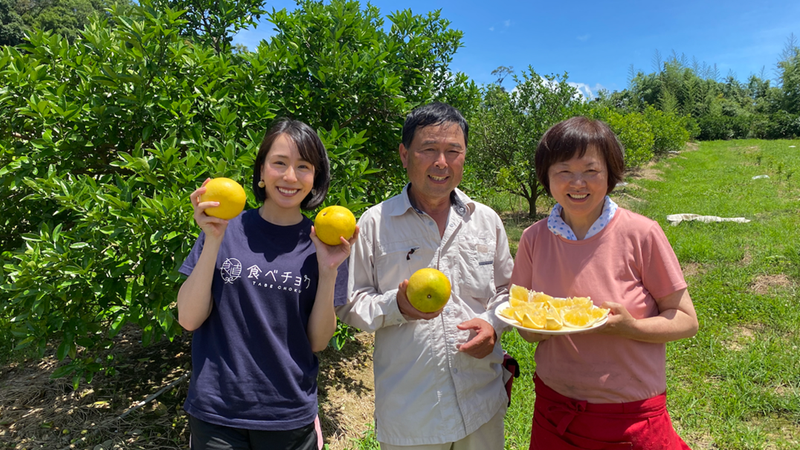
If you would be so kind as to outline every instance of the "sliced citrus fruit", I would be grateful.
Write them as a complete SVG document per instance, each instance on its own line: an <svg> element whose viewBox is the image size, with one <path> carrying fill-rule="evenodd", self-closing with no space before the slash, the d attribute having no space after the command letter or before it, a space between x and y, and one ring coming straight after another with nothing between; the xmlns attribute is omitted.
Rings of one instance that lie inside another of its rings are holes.
<svg viewBox="0 0 800 450"><path fill-rule="evenodd" d="M590 297L572 297L569 299L571 302L572 306L577 306L581 307L590 308L594 305Z"/></svg>
<svg viewBox="0 0 800 450"><path fill-rule="evenodd" d="M541 292L534 292L536 291L532 292L532 293L530 301L533 302L546 302L552 299L553 299L553 297L549 295L545 294Z"/></svg>
<svg viewBox="0 0 800 450"><path fill-rule="evenodd" d="M544 329L547 324L546 312L542 309L538 309L527 312L523 315L523 319L521 323L524 327L535 329Z"/></svg>
<svg viewBox="0 0 800 450"><path fill-rule="evenodd" d="M565 298L554 298L550 297L552 298L546 301L551 306L556 309L559 309L572 306L572 302L571 299Z"/></svg>
<svg viewBox="0 0 800 450"><path fill-rule="evenodd" d="M516 306L520 304L528 302L530 297L528 289L522 286L514 285L512 285L509 291L509 302L512 306Z"/></svg>
<svg viewBox="0 0 800 450"><path fill-rule="evenodd" d="M575 308L564 312L562 316L564 325L573 328L587 328L593 321L588 310L581 308Z"/></svg>
<svg viewBox="0 0 800 450"><path fill-rule="evenodd" d="M558 330L563 328L563 322L559 311L552 307L548 307L544 309L546 316L546 324L545 328L549 330Z"/></svg>

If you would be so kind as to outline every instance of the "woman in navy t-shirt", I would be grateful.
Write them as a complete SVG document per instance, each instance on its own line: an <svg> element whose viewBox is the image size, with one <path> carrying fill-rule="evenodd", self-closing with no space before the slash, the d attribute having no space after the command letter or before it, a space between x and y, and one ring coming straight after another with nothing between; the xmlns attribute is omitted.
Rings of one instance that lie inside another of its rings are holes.
<svg viewBox="0 0 800 450"><path fill-rule="evenodd" d="M256 198L263 203L260 208L246 211L230 221L209 216L203 211L219 202L199 202L206 183L191 194L195 220L203 231L179 271L188 276L178 293L178 319L183 328L193 332L191 385L184 408L190 416L191 448L195 450L220 449L316 450L318 445L314 423L317 413L317 385L318 361L314 353L324 349L336 329L335 305L346 303L347 268L345 262L358 232L348 241L341 237L341 245L329 246L318 240L311 221L300 212L318 207L326 196L330 182L329 163L326 150L314 130L302 122L282 119L270 129L262 142L255 161L253 187Z"/></svg>

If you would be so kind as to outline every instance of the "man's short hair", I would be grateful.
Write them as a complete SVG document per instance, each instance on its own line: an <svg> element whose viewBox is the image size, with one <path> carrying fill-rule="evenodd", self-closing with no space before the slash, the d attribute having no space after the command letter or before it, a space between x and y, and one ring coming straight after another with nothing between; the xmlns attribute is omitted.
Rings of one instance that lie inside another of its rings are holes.
<svg viewBox="0 0 800 450"><path fill-rule="evenodd" d="M417 108L411 111L408 115L405 121L402 132L402 143L406 148L410 147L417 129L429 126L437 126L446 123L451 123L456 124L461 128L463 133L465 146L468 144L468 134L469 128L467 122L457 109L447 104L439 102L433 102Z"/></svg>

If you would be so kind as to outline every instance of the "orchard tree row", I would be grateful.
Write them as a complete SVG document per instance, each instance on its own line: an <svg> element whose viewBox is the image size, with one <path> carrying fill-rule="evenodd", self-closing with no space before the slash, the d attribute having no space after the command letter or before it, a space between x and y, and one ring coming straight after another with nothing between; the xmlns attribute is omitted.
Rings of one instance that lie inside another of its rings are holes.
<svg viewBox="0 0 800 450"><path fill-rule="evenodd" d="M327 204L341 204L357 212L400 190L403 176L396 152L404 115L416 105L439 99L461 106L477 95L477 89L464 75L451 73L448 66L462 36L436 13L418 15L402 10L383 18L377 9L346 0L302 1L294 12L282 10L268 15L278 34L252 51L232 52L229 35L238 27L254 25L262 3L212 2L192 10L187 3L144 0L135 6L111 7L106 15L97 15L74 40L53 32L33 31L23 45L0 47L0 258L0 345L43 355L52 344L59 359L70 361L54 375L71 376L75 384L101 371L113 371L113 362L98 357L125 323L141 327L144 345L182 332L175 319L174 301L181 278L177 271L199 230L194 226L188 194L207 177L227 176L249 186L256 149L275 116L289 116L314 126L331 155L333 182ZM209 27L203 16L226 17ZM256 206L251 192L249 208Z"/></svg>

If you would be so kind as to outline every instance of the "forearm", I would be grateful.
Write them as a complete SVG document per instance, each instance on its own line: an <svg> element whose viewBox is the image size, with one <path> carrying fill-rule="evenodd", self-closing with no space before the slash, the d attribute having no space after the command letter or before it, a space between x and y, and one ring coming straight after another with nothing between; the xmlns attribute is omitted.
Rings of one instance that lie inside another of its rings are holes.
<svg viewBox="0 0 800 450"><path fill-rule="evenodd" d="M336 329L336 313L333 305L336 277L336 270L331 273L321 274L314 303L307 327L307 335L313 352L318 352L324 350L328 344Z"/></svg>
<svg viewBox="0 0 800 450"><path fill-rule="evenodd" d="M612 334L638 341L653 343L664 343L694 336L698 329L697 317L690 297L686 289L682 289L667 296L656 300L660 312L657 316L639 319L634 319L621 305L614 303L608 303L614 314L609 317L608 324L599 331L608 334Z"/></svg>
<svg viewBox="0 0 800 450"><path fill-rule="evenodd" d="M397 304L397 288L383 293L353 291L351 297L346 305L336 308L337 315L344 322L363 331L374 332L383 327L393 325L398 325L406 322Z"/></svg>
<svg viewBox="0 0 800 450"><path fill-rule="evenodd" d="M620 336L643 342L654 343L666 343L693 336L696 334L698 327L697 319L682 311L675 309L662 312L659 316L635 320L630 327L625 328L625 332L619 333Z"/></svg>
<svg viewBox="0 0 800 450"><path fill-rule="evenodd" d="M207 240L202 252L191 274L182 285L177 296L178 320L181 326L189 331L193 331L201 326L210 314L213 305L212 290L212 284L217 255L220 243Z"/></svg>

